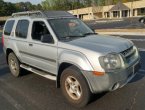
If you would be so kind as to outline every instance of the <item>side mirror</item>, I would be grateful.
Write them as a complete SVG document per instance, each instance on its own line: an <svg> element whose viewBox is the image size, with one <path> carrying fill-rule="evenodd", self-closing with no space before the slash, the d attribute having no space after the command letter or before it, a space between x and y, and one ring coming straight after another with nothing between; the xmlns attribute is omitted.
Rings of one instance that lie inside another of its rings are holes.
<svg viewBox="0 0 145 110"><path fill-rule="evenodd" d="M46 43L54 43L53 37L49 34L45 34L47 35L42 35L41 38L41 42Z"/></svg>

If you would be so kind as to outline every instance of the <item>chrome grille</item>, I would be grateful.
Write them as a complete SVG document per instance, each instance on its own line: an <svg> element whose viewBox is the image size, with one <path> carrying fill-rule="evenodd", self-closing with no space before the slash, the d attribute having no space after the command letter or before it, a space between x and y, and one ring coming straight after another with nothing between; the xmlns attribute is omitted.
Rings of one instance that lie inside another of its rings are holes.
<svg viewBox="0 0 145 110"><path fill-rule="evenodd" d="M128 63L130 62L131 58L133 58L135 56L136 50L132 47L134 46L131 47L126 50L122 52L121 53Z"/></svg>

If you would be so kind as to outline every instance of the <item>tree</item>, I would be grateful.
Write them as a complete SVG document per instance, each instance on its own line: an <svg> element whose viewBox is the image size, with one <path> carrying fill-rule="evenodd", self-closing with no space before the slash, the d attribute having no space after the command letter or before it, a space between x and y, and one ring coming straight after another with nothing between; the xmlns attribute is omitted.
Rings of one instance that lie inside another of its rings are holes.
<svg viewBox="0 0 145 110"><path fill-rule="evenodd" d="M16 3L15 5L17 9L17 11L28 11L37 10L41 10L42 8L42 6L40 4L36 5L34 5L30 2L18 2L20 3Z"/></svg>
<svg viewBox="0 0 145 110"><path fill-rule="evenodd" d="M42 10L42 7L39 3L38 5L34 5L29 2L23 2L15 3L5 2L2 0L0 0L0 16L9 16L13 13L17 12L26 11L38 10Z"/></svg>
<svg viewBox="0 0 145 110"><path fill-rule="evenodd" d="M5 2L2 0L0 0L0 16L5 16L10 15L16 11L16 9L15 5L9 2Z"/></svg>
<svg viewBox="0 0 145 110"><path fill-rule="evenodd" d="M84 0L84 6L86 7L91 6L92 2L92 0Z"/></svg>
<svg viewBox="0 0 145 110"><path fill-rule="evenodd" d="M81 2L81 0L44 0L41 4L43 9L46 10L70 10L84 7L84 2Z"/></svg>
<svg viewBox="0 0 145 110"><path fill-rule="evenodd" d="M43 10L47 10L51 9L51 8L50 4L48 0L44 0L46 1L42 1L41 6L42 4L42 8Z"/></svg>

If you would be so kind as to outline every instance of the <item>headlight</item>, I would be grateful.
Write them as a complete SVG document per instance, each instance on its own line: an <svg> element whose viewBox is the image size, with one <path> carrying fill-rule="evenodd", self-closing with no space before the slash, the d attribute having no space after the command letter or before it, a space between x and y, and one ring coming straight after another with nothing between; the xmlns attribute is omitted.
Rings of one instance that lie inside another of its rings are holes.
<svg viewBox="0 0 145 110"><path fill-rule="evenodd" d="M108 54L105 56L100 57L99 60L102 67L104 69L109 72L113 70L120 69L122 66L121 60L121 56L120 55L115 53L110 53L112 54Z"/></svg>

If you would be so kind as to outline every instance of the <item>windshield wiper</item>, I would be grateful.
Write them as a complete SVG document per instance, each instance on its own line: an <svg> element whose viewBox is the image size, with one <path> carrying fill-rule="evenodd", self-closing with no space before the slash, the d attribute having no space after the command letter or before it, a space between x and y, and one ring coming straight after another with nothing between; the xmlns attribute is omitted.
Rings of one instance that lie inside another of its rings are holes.
<svg viewBox="0 0 145 110"><path fill-rule="evenodd" d="M67 39L73 38L82 37L84 36L64 36L66 37L61 37Z"/></svg>
<svg viewBox="0 0 145 110"><path fill-rule="evenodd" d="M69 40L74 38L78 38L83 37L85 36L64 36L66 37L61 37L61 39Z"/></svg>
<svg viewBox="0 0 145 110"><path fill-rule="evenodd" d="M84 36L91 35L97 35L97 33L85 33Z"/></svg>

